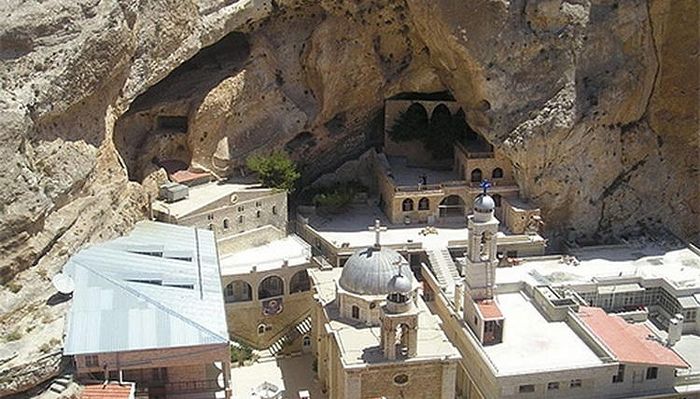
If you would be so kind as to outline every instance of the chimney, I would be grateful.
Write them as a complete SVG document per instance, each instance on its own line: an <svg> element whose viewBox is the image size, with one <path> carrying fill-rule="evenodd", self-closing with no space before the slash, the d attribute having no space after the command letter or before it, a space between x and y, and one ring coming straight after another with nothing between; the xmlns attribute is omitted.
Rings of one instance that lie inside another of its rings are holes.
<svg viewBox="0 0 700 399"><path fill-rule="evenodd" d="M676 344L681 338L683 327L684 317L679 313L669 320L667 343L667 346L671 347Z"/></svg>

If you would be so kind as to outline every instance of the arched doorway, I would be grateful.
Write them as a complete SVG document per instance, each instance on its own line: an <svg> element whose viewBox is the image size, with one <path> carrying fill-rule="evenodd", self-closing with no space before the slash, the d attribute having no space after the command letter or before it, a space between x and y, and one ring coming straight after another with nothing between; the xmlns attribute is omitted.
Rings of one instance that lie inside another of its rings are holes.
<svg viewBox="0 0 700 399"><path fill-rule="evenodd" d="M258 299L260 300L264 299L283 295L284 291L284 284L283 280L279 277L274 275L265 278L258 287Z"/></svg>
<svg viewBox="0 0 700 399"><path fill-rule="evenodd" d="M299 292L310 291L310 280L308 274L306 270L301 270L293 275L290 281L290 286L289 293L291 294Z"/></svg>
<svg viewBox="0 0 700 399"><path fill-rule="evenodd" d="M251 286L247 282L240 280L235 280L227 285L225 288L224 293L225 302L230 303L243 302L248 301L252 301L252 290Z"/></svg>
<svg viewBox="0 0 700 399"><path fill-rule="evenodd" d="M429 210L430 206L429 199L425 197L424 197L420 199L418 203L418 210Z"/></svg>
<svg viewBox="0 0 700 399"><path fill-rule="evenodd" d="M441 217L464 216L465 212L465 204L463 200L460 196L456 195L451 195L446 197L440 202L439 207L439 216Z"/></svg>
<svg viewBox="0 0 700 399"><path fill-rule="evenodd" d="M412 211L414 208L414 203L412 199L408 198L402 202L402 211L406 212L408 211Z"/></svg>

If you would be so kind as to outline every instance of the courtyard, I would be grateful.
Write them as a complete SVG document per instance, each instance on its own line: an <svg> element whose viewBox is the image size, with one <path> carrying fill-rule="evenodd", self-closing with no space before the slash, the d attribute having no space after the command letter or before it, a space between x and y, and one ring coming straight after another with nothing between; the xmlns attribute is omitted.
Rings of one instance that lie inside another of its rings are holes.
<svg viewBox="0 0 700 399"><path fill-rule="evenodd" d="M319 382L314 379L313 358L309 353L299 356L264 361L248 366L233 368L231 373L233 389L233 399L256 399L262 397L252 395L256 388L266 382L276 385L282 392L280 397L286 399L299 399L299 391L305 390L309 392L311 399L326 399L327 397L321 390Z"/></svg>

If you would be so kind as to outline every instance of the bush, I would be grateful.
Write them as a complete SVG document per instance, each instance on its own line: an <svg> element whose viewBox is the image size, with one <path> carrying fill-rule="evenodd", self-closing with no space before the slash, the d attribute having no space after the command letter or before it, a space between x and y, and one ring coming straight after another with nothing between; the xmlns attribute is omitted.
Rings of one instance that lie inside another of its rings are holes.
<svg viewBox="0 0 700 399"><path fill-rule="evenodd" d="M334 209L342 209L353 201L357 193L362 192L366 192L368 189L357 182L349 182L342 184L336 184L332 186L323 188L318 190L318 193L313 196L313 204L319 207Z"/></svg>
<svg viewBox="0 0 700 399"><path fill-rule="evenodd" d="M16 341L22 338L22 332L18 329L10 333L6 336L6 341L9 342Z"/></svg>
<svg viewBox="0 0 700 399"><path fill-rule="evenodd" d="M389 132L391 139L398 142L417 140L421 142L426 150L436 159L453 158L453 143L463 141L472 130L466 122L464 113L461 109L451 116L447 107L436 108L429 120L424 108L414 104L405 111L399 114Z"/></svg>
<svg viewBox="0 0 700 399"><path fill-rule="evenodd" d="M244 365L243 364L245 361L253 359L253 349L249 346L243 343L239 343L236 345L232 345L230 349L231 355L231 362L234 364Z"/></svg>
<svg viewBox="0 0 700 399"><path fill-rule="evenodd" d="M282 189L291 191L300 176L293 161L283 152L278 151L268 155L255 155L250 157L245 161L248 168L257 174L261 184L267 187Z"/></svg>

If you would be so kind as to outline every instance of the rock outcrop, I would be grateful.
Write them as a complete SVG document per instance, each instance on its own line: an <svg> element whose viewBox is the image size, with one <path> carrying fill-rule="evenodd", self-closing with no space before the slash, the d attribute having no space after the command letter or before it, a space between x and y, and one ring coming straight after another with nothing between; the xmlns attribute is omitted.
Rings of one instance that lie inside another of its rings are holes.
<svg viewBox="0 0 700 399"><path fill-rule="evenodd" d="M684 238L697 240L700 235L698 95L698 2L691 0L502 1L342 0L168 0L149 2L130 0L30 0L0 4L0 156L6 163L0 171L0 336L17 338L0 346L0 368L20 367L59 345L60 329L51 327L66 305L47 305L49 280L71 254L88 242L107 239L123 232L144 215L159 173L158 160L175 158L223 175L234 172L249 154L274 148L286 149L300 164L307 182L360 155L381 139L383 99L402 93L449 91L462 105L470 125L511 158L522 193L543 208L551 238L601 241L637 231L667 229ZM172 130L158 124L162 115L183 119L187 128ZM33 381L12 385L0 380L0 394L27 388Z"/></svg>

